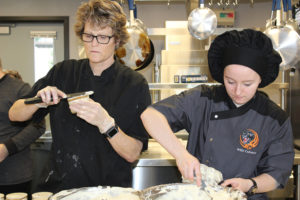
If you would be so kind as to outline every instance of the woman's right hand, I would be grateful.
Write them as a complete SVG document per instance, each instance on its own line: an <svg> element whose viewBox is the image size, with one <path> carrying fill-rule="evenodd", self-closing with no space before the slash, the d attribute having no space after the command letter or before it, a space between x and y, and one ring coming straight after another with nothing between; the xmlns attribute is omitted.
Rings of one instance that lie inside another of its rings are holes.
<svg viewBox="0 0 300 200"><path fill-rule="evenodd" d="M200 188L201 184L201 178L200 163L198 159L192 155L187 151L185 153L178 158L176 160L177 165L179 170L184 178L189 180L193 183L196 179L196 183Z"/></svg>
<svg viewBox="0 0 300 200"><path fill-rule="evenodd" d="M59 103L61 98L65 98L66 96L66 94L60 90L55 87L51 86L48 86L44 88L40 90L39 90L36 96L41 97L43 102L43 103L39 105L43 106L47 106L57 104Z"/></svg>

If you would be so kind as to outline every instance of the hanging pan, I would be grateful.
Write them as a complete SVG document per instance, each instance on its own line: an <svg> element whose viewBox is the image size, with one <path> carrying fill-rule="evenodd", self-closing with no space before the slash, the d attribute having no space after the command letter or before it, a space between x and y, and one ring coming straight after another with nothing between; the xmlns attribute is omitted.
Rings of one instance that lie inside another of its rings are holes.
<svg viewBox="0 0 300 200"><path fill-rule="evenodd" d="M136 69L136 71L141 70L147 67L152 61L154 57L154 46L151 39L149 37L150 45L150 50L149 54L140 67ZM145 33L147 33L147 29L144 23L138 18L137 17L137 6L134 2L134 16L135 24L141 28L142 28Z"/></svg>
<svg viewBox="0 0 300 200"><path fill-rule="evenodd" d="M124 46L117 49L116 52L116 56L119 58L120 62L133 69L134 70L138 70L143 67L143 68L146 67L146 63L148 63L147 65L153 60L154 51L151 56L151 52L155 50L154 49L153 47L151 51L151 42L143 28L139 26L136 22L134 18L134 7L133 0L128 0L130 18L128 23L127 24L127 30L130 36L128 41ZM152 58L150 62L148 57L153 57Z"/></svg>
<svg viewBox="0 0 300 200"><path fill-rule="evenodd" d="M194 9L189 15L188 20L188 29L191 35L196 38L200 40L203 40L209 37L216 30L217 24L217 19L216 15L211 9L207 8L204 7L204 0L199 0L199 8Z"/></svg>
<svg viewBox="0 0 300 200"><path fill-rule="evenodd" d="M280 54L282 58L282 62L280 65L284 70L288 69L294 66L299 61L300 45L300 39L298 33L290 27L283 24L281 18L281 2L280 0L276 0L276 25L273 25L267 28L264 32L271 39L273 44L273 48Z"/></svg>

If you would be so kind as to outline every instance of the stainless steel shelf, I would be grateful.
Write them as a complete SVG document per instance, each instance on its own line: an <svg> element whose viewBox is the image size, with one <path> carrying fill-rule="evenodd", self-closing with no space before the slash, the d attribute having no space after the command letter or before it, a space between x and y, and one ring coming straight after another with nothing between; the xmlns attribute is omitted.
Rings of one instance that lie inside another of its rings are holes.
<svg viewBox="0 0 300 200"><path fill-rule="evenodd" d="M199 85L210 85L208 86L217 85L221 85L218 83L149 83L149 89L152 90L170 89L188 89L193 88Z"/></svg>
<svg viewBox="0 0 300 200"><path fill-rule="evenodd" d="M186 89L193 88L199 85L206 85L211 86L216 85L220 85L220 83L148 83L149 87L150 90L154 90L169 89ZM289 84L287 83L273 83L267 87L272 87L280 89L287 89L289 88Z"/></svg>

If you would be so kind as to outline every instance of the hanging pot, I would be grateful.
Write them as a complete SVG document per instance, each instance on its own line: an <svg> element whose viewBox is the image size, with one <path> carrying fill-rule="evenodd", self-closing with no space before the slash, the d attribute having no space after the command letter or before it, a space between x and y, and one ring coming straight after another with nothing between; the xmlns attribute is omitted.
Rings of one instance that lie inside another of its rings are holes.
<svg viewBox="0 0 300 200"><path fill-rule="evenodd" d="M203 40L209 37L216 30L217 24L217 19L216 15L211 9L207 8L204 7L204 0L199 0L199 8L194 9L189 15L188 20L188 29L191 35L196 38L200 40Z"/></svg>
<svg viewBox="0 0 300 200"><path fill-rule="evenodd" d="M128 23L127 24L127 30L130 36L129 40L128 41L124 46L117 49L116 52L116 56L119 58L120 62L131 68L135 70L137 70L142 67L147 60L150 55L151 57L151 42L143 28L139 27L135 21L134 16L134 9L133 0L128 0L129 9L130 13L130 19Z"/></svg>
<svg viewBox="0 0 300 200"><path fill-rule="evenodd" d="M150 51L147 57L144 61L142 65L140 66L142 67L137 68L136 71L141 70L147 67L152 61L154 57L154 46L151 39L149 37L150 43ZM137 17L137 6L134 2L134 16L135 24L141 28L142 28L145 33L147 33L147 29L143 22L138 18Z"/></svg>
<svg viewBox="0 0 300 200"><path fill-rule="evenodd" d="M282 58L282 63L279 65L284 69L288 69L293 66L299 61L300 45L300 39L298 33L289 27L282 24L281 16L280 12L281 12L281 4L280 0L276 0L276 25L274 26L270 26L270 27L266 29L264 33L271 39L273 44L273 48L280 54Z"/></svg>

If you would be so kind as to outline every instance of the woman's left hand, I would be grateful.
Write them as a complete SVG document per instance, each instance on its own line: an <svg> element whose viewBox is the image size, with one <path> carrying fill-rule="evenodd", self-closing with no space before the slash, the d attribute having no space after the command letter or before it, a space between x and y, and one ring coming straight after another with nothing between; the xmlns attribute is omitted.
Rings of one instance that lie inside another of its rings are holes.
<svg viewBox="0 0 300 200"><path fill-rule="evenodd" d="M0 144L0 164L4 159L5 161L5 159L9 154L7 149L5 145L4 144Z"/></svg>
<svg viewBox="0 0 300 200"><path fill-rule="evenodd" d="M76 100L69 102L69 106L70 110L74 113L80 118L84 120L89 123L98 127L101 133L105 133L108 129L114 126L115 121L114 120L101 105L97 102L96 102L89 98L85 99L82 99Z"/></svg>
<svg viewBox="0 0 300 200"><path fill-rule="evenodd" d="M225 186L229 187L230 185L233 189L237 189L244 192L248 192L253 183L252 182L250 179L236 178L231 178L233 179L228 179L224 181L221 185L221 186L225 187Z"/></svg>

